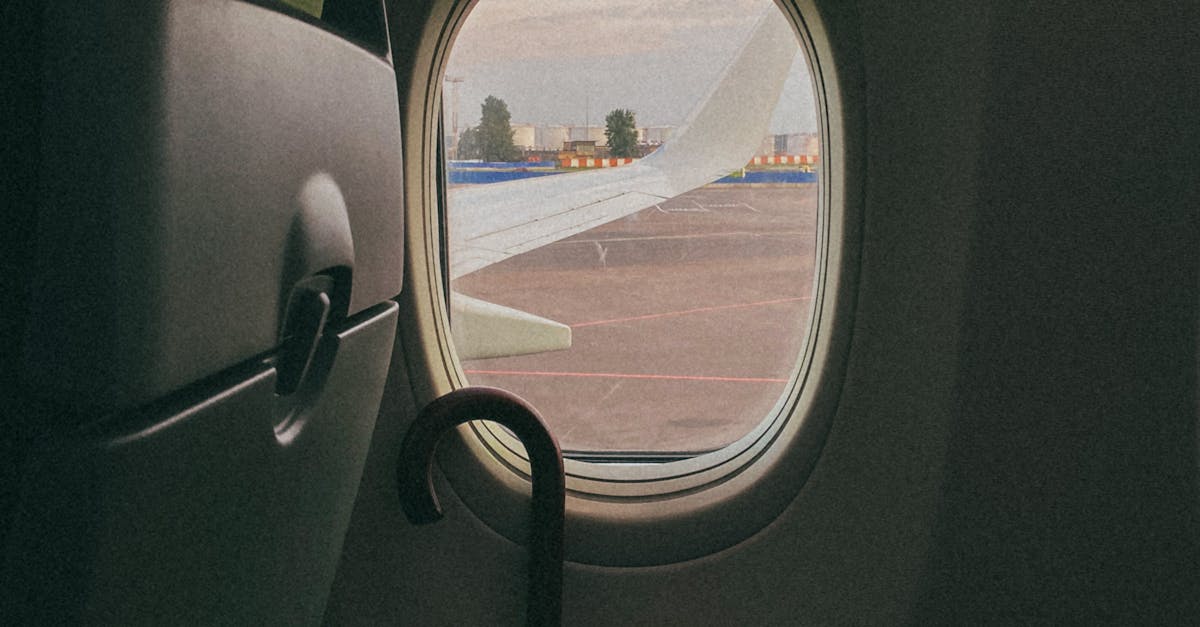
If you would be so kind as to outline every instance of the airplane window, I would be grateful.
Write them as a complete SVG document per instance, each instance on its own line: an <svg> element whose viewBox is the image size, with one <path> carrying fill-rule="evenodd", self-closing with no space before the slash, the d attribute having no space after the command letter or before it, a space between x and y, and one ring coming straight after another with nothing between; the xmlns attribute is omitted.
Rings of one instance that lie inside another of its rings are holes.
<svg viewBox="0 0 1200 627"><path fill-rule="evenodd" d="M587 461L672 461L718 450L742 438L780 411L783 396L793 387L811 316L821 154L809 66L789 23L770 0L689 0L669 3L487 0L472 9L451 51L443 86L447 195L451 327L462 372L470 383L506 388L537 406L569 457Z"/></svg>

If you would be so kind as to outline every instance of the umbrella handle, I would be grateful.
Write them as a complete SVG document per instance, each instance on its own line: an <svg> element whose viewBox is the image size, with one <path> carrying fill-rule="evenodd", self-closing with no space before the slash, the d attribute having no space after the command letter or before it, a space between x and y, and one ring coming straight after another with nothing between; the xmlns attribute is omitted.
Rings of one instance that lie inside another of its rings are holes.
<svg viewBox="0 0 1200 627"><path fill-rule="evenodd" d="M530 551L527 625L541 627L559 625L561 621L565 492L565 480L561 450L539 415L526 401L509 392L489 387L467 387L458 389L435 400L421 410L409 429L402 444L397 469L400 502L406 516L412 524L428 524L441 519L442 513L432 482L432 466L437 444L444 433L465 422L484 419L496 422L512 431L525 447L529 458L532 484L531 515L528 546Z"/></svg>

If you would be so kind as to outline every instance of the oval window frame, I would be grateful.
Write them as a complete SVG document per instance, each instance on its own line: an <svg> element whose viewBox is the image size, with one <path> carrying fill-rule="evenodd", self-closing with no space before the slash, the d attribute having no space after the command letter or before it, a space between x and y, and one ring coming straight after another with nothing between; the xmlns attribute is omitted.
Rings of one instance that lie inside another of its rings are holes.
<svg viewBox="0 0 1200 627"><path fill-rule="evenodd" d="M862 116L859 112L857 42L851 37L840 38L836 47L828 32L857 33L854 15L824 0L776 0L776 5L792 25L809 64L816 104L823 163L818 197L816 261L808 337L787 393L776 404L775 411L750 433L725 448L688 459L657 464L608 464L567 460L567 560L602 566L644 566L674 563L715 553L753 535L774 520L795 498L815 466L837 410L849 352L861 232L862 191L849 184L864 173ZM454 353L448 323L440 208L445 200L439 161L441 81L453 39L477 0L434 0L420 40L395 54L412 53L414 76L398 76L407 107L402 107L405 121L406 237L405 289L398 298L403 312L400 333L414 402L419 406L467 383ZM458 499L488 527L520 544L527 535L529 468L519 442L506 433L477 422L462 426L439 446L438 463Z"/></svg>

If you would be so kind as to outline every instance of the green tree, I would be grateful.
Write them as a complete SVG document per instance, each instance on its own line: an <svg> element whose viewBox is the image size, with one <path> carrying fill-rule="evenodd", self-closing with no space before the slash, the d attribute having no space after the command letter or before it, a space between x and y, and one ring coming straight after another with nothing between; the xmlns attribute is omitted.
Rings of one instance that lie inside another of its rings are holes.
<svg viewBox="0 0 1200 627"><path fill-rule="evenodd" d="M485 161L514 161L519 159L520 154L513 143L513 132L510 122L511 117L506 104L503 100L489 95L481 105L481 122L477 128L480 157Z"/></svg>
<svg viewBox="0 0 1200 627"><path fill-rule="evenodd" d="M626 109L615 109L608 113L605 119L606 123L605 133L610 153L613 157L633 157L638 155L636 123L634 111Z"/></svg>
<svg viewBox="0 0 1200 627"><path fill-rule="evenodd" d="M457 143L456 158L464 160L481 158L481 149L479 137L479 131L477 127L469 127L461 133Z"/></svg>

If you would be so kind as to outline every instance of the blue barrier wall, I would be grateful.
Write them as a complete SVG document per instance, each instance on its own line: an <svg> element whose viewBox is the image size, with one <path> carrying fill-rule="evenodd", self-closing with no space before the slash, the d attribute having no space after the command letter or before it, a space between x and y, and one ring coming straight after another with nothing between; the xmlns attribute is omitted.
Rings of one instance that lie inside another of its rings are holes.
<svg viewBox="0 0 1200 627"><path fill-rule="evenodd" d="M818 172L805 172L797 170L763 170L761 171L747 171L740 178L732 175L718 179L715 183L723 184L734 183L741 183L745 184L756 183L814 183L818 181Z"/></svg>
<svg viewBox="0 0 1200 627"><path fill-rule="evenodd" d="M488 184L527 178L560 174L560 171L499 170L479 169L452 169L448 172L449 184Z"/></svg>
<svg viewBox="0 0 1200 627"><path fill-rule="evenodd" d="M450 169L460 169L464 168L477 169L507 169L530 168L555 168L558 164L553 161L513 162L490 162L450 160Z"/></svg>
<svg viewBox="0 0 1200 627"><path fill-rule="evenodd" d="M528 178L560 174L568 172L561 170L532 170L526 168L535 166L522 164L520 168L514 169L514 164L507 163L452 162L449 172L449 184L488 184ZM818 181L818 173L795 170L763 170L749 171L739 177L731 175L717 180L716 184L761 184L765 183L784 184L814 183Z"/></svg>

